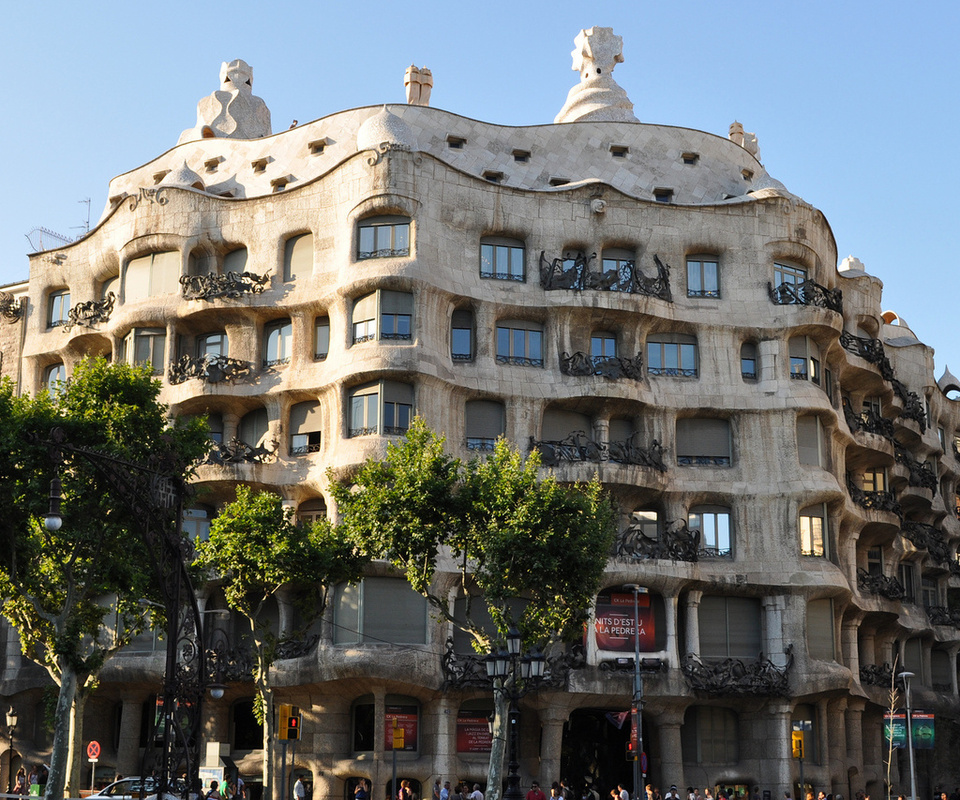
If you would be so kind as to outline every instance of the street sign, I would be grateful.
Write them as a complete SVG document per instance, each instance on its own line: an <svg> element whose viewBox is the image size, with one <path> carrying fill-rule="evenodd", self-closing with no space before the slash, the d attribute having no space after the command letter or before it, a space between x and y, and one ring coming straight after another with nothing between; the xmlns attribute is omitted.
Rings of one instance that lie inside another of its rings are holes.
<svg viewBox="0 0 960 800"><path fill-rule="evenodd" d="M646 752L641 752L640 757L641 772L645 773L648 771L648 758Z"/></svg>
<svg viewBox="0 0 960 800"><path fill-rule="evenodd" d="M100 743L94 740L89 742L86 749L87 756L90 761L97 761L101 751Z"/></svg>

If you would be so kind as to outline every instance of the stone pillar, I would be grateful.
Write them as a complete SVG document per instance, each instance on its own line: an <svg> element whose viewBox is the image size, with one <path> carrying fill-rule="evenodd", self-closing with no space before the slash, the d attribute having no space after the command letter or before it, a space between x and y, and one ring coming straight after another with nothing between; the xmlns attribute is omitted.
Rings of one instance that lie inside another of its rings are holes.
<svg viewBox="0 0 960 800"><path fill-rule="evenodd" d="M140 733L144 698L137 695L123 695L120 721L119 742L116 767L118 773L125 775L139 775L140 763Z"/></svg>
<svg viewBox="0 0 960 800"><path fill-rule="evenodd" d="M226 412L222 414L223 428L223 443L228 443L238 436L238 431L240 416L232 412Z"/></svg>
<svg viewBox="0 0 960 800"><path fill-rule="evenodd" d="M702 596L702 591L689 591L686 597L686 631L685 654L700 654L700 649L699 616L698 613L699 606Z"/></svg>
<svg viewBox="0 0 960 800"><path fill-rule="evenodd" d="M593 440L599 443L609 441L609 425L610 421L608 415L603 418L599 418L594 421L593 429Z"/></svg>
<svg viewBox="0 0 960 800"><path fill-rule="evenodd" d="M956 664L957 666L957 656L960 651L960 647L954 646L948 651L950 662L951 688L953 698L956 700L958 696L958 678Z"/></svg>
<svg viewBox="0 0 960 800"><path fill-rule="evenodd" d="M789 370L780 368L781 363L786 364L786 358L783 354L787 345L779 340L761 340L757 346L757 351L759 374L759 379L761 383L772 380L785 379L789 377Z"/></svg>
<svg viewBox="0 0 960 800"><path fill-rule="evenodd" d="M863 777L864 767L864 762L862 718L865 701L858 698L849 698L845 715L846 753L846 762L849 769L855 770L855 775ZM842 793L846 795L846 791L834 789Z"/></svg>
<svg viewBox="0 0 960 800"><path fill-rule="evenodd" d="M841 636L841 643L843 659L853 675L854 680L858 681L860 673L860 664L858 648L858 637L859 619L850 619L843 622Z"/></svg>
<svg viewBox="0 0 960 800"><path fill-rule="evenodd" d="M673 782L677 785L682 797L686 796L685 790L686 782L684 773L680 731L684 715L683 711L673 710L661 713L657 717L657 725L660 755L659 764L659 784L664 792ZM649 753L650 748L646 748Z"/></svg>
<svg viewBox="0 0 960 800"><path fill-rule="evenodd" d="M441 778L455 780L456 762L456 724L459 707L459 701L448 693L441 696L434 708L436 715L436 726L434 764L435 774ZM427 786L423 788L425 794Z"/></svg>
<svg viewBox="0 0 960 800"><path fill-rule="evenodd" d="M566 709L554 707L541 709L540 716L542 725L540 763L540 783L548 787L553 779L559 779L561 764L561 753L564 729L564 725L569 715Z"/></svg>
<svg viewBox="0 0 960 800"><path fill-rule="evenodd" d="M792 750L791 735L792 703L787 702L770 703L768 717L770 725L768 747L764 755L769 775L776 776L777 785L772 788L771 797L780 799L785 791L790 791L793 797L794 761L790 756Z"/></svg>
<svg viewBox="0 0 960 800"><path fill-rule="evenodd" d="M765 616L765 649L771 662L778 667L784 667L787 662L786 647L784 639L783 624L785 605L785 597L781 595L764 597L762 602Z"/></svg>
<svg viewBox="0 0 960 800"><path fill-rule="evenodd" d="M668 596L664 595L665 623L667 633L666 640L666 649L670 667L674 668L679 666L678 640L677 625L677 612L678 598L676 595Z"/></svg>
<svg viewBox="0 0 960 800"><path fill-rule="evenodd" d="M876 652L875 635L873 631L866 631L861 628L858 632L859 636L859 662L861 666L876 666Z"/></svg>
<svg viewBox="0 0 960 800"><path fill-rule="evenodd" d="M845 794L845 790L843 786L846 773L847 736L845 727L846 721L845 713L847 706L847 699L843 697L837 699L831 704L823 702L827 715L824 721L827 729L828 749L828 757L825 761L826 776L830 786L830 792Z"/></svg>
<svg viewBox="0 0 960 800"><path fill-rule="evenodd" d="M857 585L857 569L858 565L857 556L857 544L861 533L858 531L849 534L845 542L844 547L843 561L841 563L845 564L848 573L847 577L852 587Z"/></svg>

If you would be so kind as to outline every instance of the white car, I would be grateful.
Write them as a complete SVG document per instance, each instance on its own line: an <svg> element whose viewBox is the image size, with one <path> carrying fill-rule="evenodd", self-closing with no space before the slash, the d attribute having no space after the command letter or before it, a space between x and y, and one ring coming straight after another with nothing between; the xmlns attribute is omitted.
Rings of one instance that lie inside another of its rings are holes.
<svg viewBox="0 0 960 800"><path fill-rule="evenodd" d="M141 778L137 777L127 777L114 782L90 796L87 800L156 800L156 780L152 777ZM164 796L164 800L180 800L180 795L175 793L168 793Z"/></svg>

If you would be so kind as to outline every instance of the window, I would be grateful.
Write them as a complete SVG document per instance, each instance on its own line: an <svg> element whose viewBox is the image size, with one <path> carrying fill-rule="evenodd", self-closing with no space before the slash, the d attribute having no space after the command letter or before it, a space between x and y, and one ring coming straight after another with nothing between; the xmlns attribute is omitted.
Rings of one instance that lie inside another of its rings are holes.
<svg viewBox="0 0 960 800"><path fill-rule="evenodd" d="M703 706L688 708L685 714L681 732L682 757L684 762L700 764L735 764L739 762L739 737L738 718L736 712L722 707Z"/></svg>
<svg viewBox="0 0 960 800"><path fill-rule="evenodd" d="M466 446L469 450L489 452L493 450L496 439L505 434L505 414L503 402L488 400L473 400L465 403Z"/></svg>
<svg viewBox="0 0 960 800"><path fill-rule="evenodd" d="M615 334L601 331L593 333L591 337L591 357L594 359L615 358L617 355L617 342Z"/></svg>
<svg viewBox="0 0 960 800"><path fill-rule="evenodd" d="M473 343L473 312L469 309L458 309L453 312L451 323L451 357L453 361L470 361L474 358Z"/></svg>
<svg viewBox="0 0 960 800"><path fill-rule="evenodd" d="M354 344L377 340L379 327L379 340L402 340L407 341L412 338L412 323L413 297L411 293L384 290L380 290L357 299L354 303L352 320Z"/></svg>
<svg viewBox="0 0 960 800"><path fill-rule="evenodd" d="M410 222L408 218L397 216L370 217L358 224L358 242L357 259L362 260L374 258L405 257L410 254Z"/></svg>
<svg viewBox="0 0 960 800"><path fill-rule="evenodd" d="M696 418L677 419L676 428L676 449L678 465L716 466L729 466L731 462L731 442L729 421L724 419Z"/></svg>
<svg viewBox="0 0 960 800"><path fill-rule="evenodd" d="M231 272L240 274L246 270L248 255L247 248L241 247L229 252L224 256L223 263L223 273Z"/></svg>
<svg viewBox="0 0 960 800"><path fill-rule="evenodd" d="M791 380L809 380L817 385L821 384L822 380L820 356L820 350L816 343L808 337L799 336L789 339L790 369Z"/></svg>
<svg viewBox="0 0 960 800"><path fill-rule="evenodd" d="M120 352L120 359L127 363L139 366L149 364L151 365L153 374L162 374L165 366L165 330L161 328L134 328L127 335L121 343Z"/></svg>
<svg viewBox="0 0 960 800"><path fill-rule="evenodd" d="M197 358L224 356L228 356L228 339L225 332L217 332L198 336L196 343L196 352Z"/></svg>
<svg viewBox="0 0 960 800"><path fill-rule="evenodd" d="M330 322L329 317L325 316L315 318L314 333L314 358L317 360L325 360L329 352L330 336Z"/></svg>
<svg viewBox="0 0 960 800"><path fill-rule="evenodd" d="M601 256L601 264L602 272L606 275L615 274L618 278L618 282L624 281L628 278L635 263L636 255L634 251L623 248L603 248Z"/></svg>
<svg viewBox="0 0 960 800"><path fill-rule="evenodd" d="M251 447L260 447L265 445L269 430L269 419L266 409L261 407L249 412L241 418L238 428L238 437L240 441Z"/></svg>
<svg viewBox="0 0 960 800"><path fill-rule="evenodd" d="M127 303L162 294L175 293L179 291L179 279L181 270L180 253L176 251L169 251L152 254L132 260L127 264L124 282L124 298Z"/></svg>
<svg viewBox="0 0 960 800"><path fill-rule="evenodd" d="M758 377L758 364L757 347L755 343L749 342L744 342L741 347L740 357L741 371L741 375L744 380L756 380Z"/></svg>
<svg viewBox="0 0 960 800"><path fill-rule="evenodd" d="M808 654L812 659L832 661L836 658L834 627L834 611L832 598L809 600L807 605L806 632Z"/></svg>
<svg viewBox="0 0 960 800"><path fill-rule="evenodd" d="M883 549L880 547L872 547L867 550L867 573L873 576L883 576Z"/></svg>
<svg viewBox="0 0 960 800"><path fill-rule="evenodd" d="M624 145L610 145L610 152L613 158L624 158L628 155L629 151L629 147Z"/></svg>
<svg viewBox="0 0 960 800"><path fill-rule="evenodd" d="M715 257L707 256L697 256L687 258L687 297L705 297L720 298L718 261Z"/></svg>
<svg viewBox="0 0 960 800"><path fill-rule="evenodd" d="M761 606L759 598L751 598L707 595L702 597L699 607L700 655L702 659L718 659L733 658L756 659L763 649L761 637Z"/></svg>
<svg viewBox="0 0 960 800"><path fill-rule="evenodd" d="M827 462L826 444L821 421L819 417L811 415L797 417L796 430L797 444L800 464L812 466L825 467Z"/></svg>
<svg viewBox="0 0 960 800"><path fill-rule="evenodd" d="M688 514L688 527L691 531L699 530L701 534L700 548L706 556L724 557L732 556L730 518L730 509L722 506L701 505L691 508Z"/></svg>
<svg viewBox="0 0 960 800"><path fill-rule="evenodd" d="M195 506L197 507L184 508L182 516L182 530L186 538L193 543L205 541L209 538L210 523L214 515L213 510L206 506Z"/></svg>
<svg viewBox="0 0 960 800"><path fill-rule="evenodd" d="M375 748L375 725L376 719L374 695L370 694L357 699L352 706L353 728L353 751L358 752L372 752Z"/></svg>
<svg viewBox="0 0 960 800"><path fill-rule="evenodd" d="M292 352L292 325L289 318L268 323L264 329L264 352L263 367L270 367L289 363Z"/></svg>
<svg viewBox="0 0 960 800"><path fill-rule="evenodd" d="M316 401L306 401L294 405L290 411L290 456L296 456L319 452L321 443L321 425L320 404Z"/></svg>
<svg viewBox="0 0 960 800"><path fill-rule="evenodd" d="M827 539L827 523L826 510L824 504L816 504L799 510L799 527L801 555L823 557L827 555L826 547Z"/></svg>
<svg viewBox="0 0 960 800"><path fill-rule="evenodd" d="M210 433L210 438L215 444L223 444L224 427L222 414L218 413L210 413L207 417L207 422Z"/></svg>
<svg viewBox="0 0 960 800"><path fill-rule="evenodd" d="M531 151L516 149L518 150L513 150L512 154L515 162L520 163L525 163L529 161L531 155Z"/></svg>
<svg viewBox="0 0 960 800"><path fill-rule="evenodd" d="M294 281L299 277L312 275L314 245L313 236L310 232L292 237L285 242L284 253L283 280L287 282Z"/></svg>
<svg viewBox="0 0 960 800"><path fill-rule="evenodd" d="M48 311L47 326L50 328L64 325L69 321L70 299L70 291L65 289L53 292L49 295L48 302Z"/></svg>
<svg viewBox="0 0 960 800"><path fill-rule="evenodd" d="M44 372L43 383L45 390L52 396L58 395L62 390L66 381L66 369L64 363L58 363L47 367Z"/></svg>
<svg viewBox="0 0 960 800"><path fill-rule="evenodd" d="M521 282L525 281L525 247L523 241L501 237L484 237L480 244L480 278L507 280Z"/></svg>
<svg viewBox="0 0 960 800"><path fill-rule="evenodd" d="M887 481L885 468L866 468L863 473L861 483L862 490L866 492L885 492L887 489Z"/></svg>
<svg viewBox="0 0 960 800"><path fill-rule="evenodd" d="M543 337L542 326L537 323L520 320L505 320L497 323L497 350L496 359L497 363L539 367L543 367Z"/></svg>
<svg viewBox="0 0 960 800"><path fill-rule="evenodd" d="M577 432L584 433L588 438L592 438L593 426L590 417L578 412L555 408L549 408L544 412L541 431L541 438L545 441L561 441Z"/></svg>
<svg viewBox="0 0 960 800"><path fill-rule="evenodd" d="M940 605L939 596L939 585L936 579L933 578L921 577L921 601L923 606L928 608Z"/></svg>
<svg viewBox="0 0 960 800"><path fill-rule="evenodd" d="M674 190L672 188L664 187L656 187L653 192L655 201L662 203L673 203Z"/></svg>
<svg viewBox="0 0 960 800"><path fill-rule="evenodd" d="M784 285L792 287L797 287L807 280L807 271L803 268L783 263L774 263L774 289ZM800 303L802 295L798 288L792 296L797 298L791 300L791 295L785 294L780 302L783 303Z"/></svg>
<svg viewBox="0 0 960 800"><path fill-rule="evenodd" d="M673 333L651 335L647 340L647 370L649 375L664 376L698 377L697 346L696 336L687 334Z"/></svg>
<svg viewBox="0 0 960 800"><path fill-rule="evenodd" d="M388 435L405 433L409 427L413 414L413 387L407 384L390 381L383 381L365 385L352 390L349 397L350 416L348 430L349 437L380 434Z"/></svg>
<svg viewBox="0 0 960 800"><path fill-rule="evenodd" d="M114 276L104 281L101 287L101 299L106 299L111 292L113 293L115 297L119 295L120 281L119 276Z"/></svg>
<svg viewBox="0 0 960 800"><path fill-rule="evenodd" d="M916 600L916 570L913 562L904 562L899 564L898 569L898 578L904 589L905 595L904 602L914 603Z"/></svg>
<svg viewBox="0 0 960 800"><path fill-rule="evenodd" d="M916 682L924 685L925 671L925 651L923 642L918 636L905 641L903 648L903 669L914 673Z"/></svg>
<svg viewBox="0 0 960 800"><path fill-rule="evenodd" d="M366 577L357 585L340 584L336 588L334 598L334 645L370 643L375 644L425 644L427 640L427 621L428 617L426 599L412 589L406 580L398 578L376 577Z"/></svg>
<svg viewBox="0 0 960 800"><path fill-rule="evenodd" d="M327 507L324 499L322 497L305 501L298 506L296 514L297 525L310 525L325 520L327 515Z"/></svg>
<svg viewBox="0 0 960 800"><path fill-rule="evenodd" d="M931 650L931 667L932 687L935 691L948 692L952 692L952 670L952 662L954 662L949 653L943 650Z"/></svg>

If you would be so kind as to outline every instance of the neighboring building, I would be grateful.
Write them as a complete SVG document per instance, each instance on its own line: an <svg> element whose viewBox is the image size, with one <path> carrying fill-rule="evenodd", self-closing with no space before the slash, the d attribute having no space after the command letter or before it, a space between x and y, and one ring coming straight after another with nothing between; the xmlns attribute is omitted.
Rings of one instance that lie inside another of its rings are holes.
<svg viewBox="0 0 960 800"><path fill-rule="evenodd" d="M644 731L651 783L797 792L798 764L789 758L792 728L804 731L806 781L830 793L883 792L883 725L893 664L914 671L913 706L937 714L936 748L918 751L920 790L958 785L960 573L957 560L960 409L945 393L960 389L952 375L934 380L932 353L894 313L881 311L881 282L852 257L841 262L826 218L766 173L754 137L735 122L729 137L636 121L625 93L611 78L621 47L608 28L578 36L574 67L582 74L554 124L513 128L471 120L427 105L432 78L427 70L407 70L408 104L348 110L271 136L267 108L250 91L251 71L242 61L223 66L223 89L200 103L197 123L170 152L113 180L103 218L81 241L31 256L29 281L0 294L2 370L29 394L56 386L86 354L153 364L174 415L207 415L217 444L211 462L198 467L198 496L184 523L198 537L239 482L275 490L305 519L330 513L327 469L342 475L404 432L415 412L446 436L453 454L481 457L499 435L543 454L543 471L567 482L599 477L620 505L621 531L585 642L586 665L553 670L558 685L523 698L521 737L523 783L592 776L602 797L631 771L623 752L630 732L607 718L630 707L634 617L628 584L645 586L643 655L666 667L645 677ZM492 700L482 688L459 688L443 657L449 636L462 656L470 648L382 564L358 587L335 587L317 648L278 665L278 699L305 709L296 770L313 774L314 796L350 799L357 778L370 778L379 799L390 778L389 728L394 717L411 726L398 769L427 793L436 775L482 781L487 767L482 730ZM134 773L164 659L148 636L110 664L87 707L86 734L102 743L98 773ZM209 704L205 737L254 784L259 771L259 732L251 717L252 685L240 683ZM20 711L13 764L44 759L42 672L22 665L15 636L6 630L1 690ZM456 602L456 575L444 572L435 587ZM224 607L215 592L206 607Z"/></svg>

